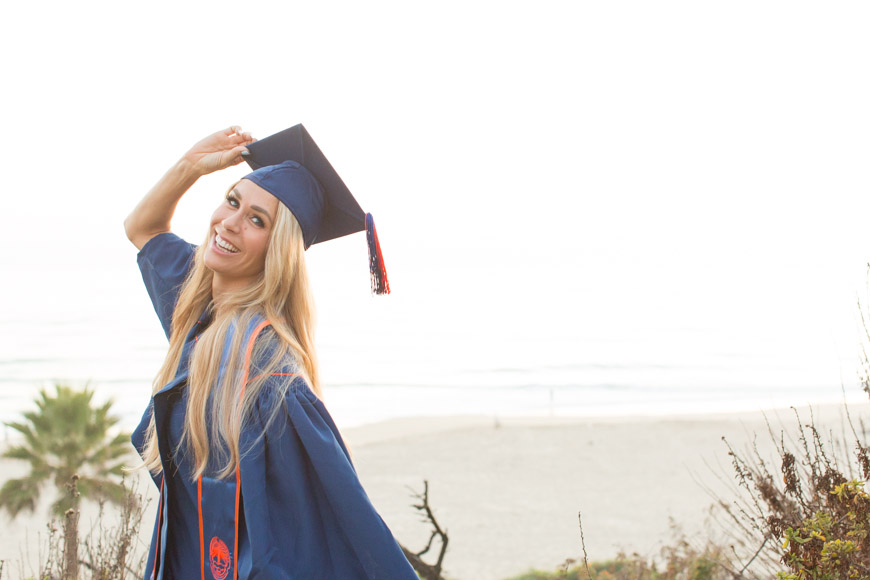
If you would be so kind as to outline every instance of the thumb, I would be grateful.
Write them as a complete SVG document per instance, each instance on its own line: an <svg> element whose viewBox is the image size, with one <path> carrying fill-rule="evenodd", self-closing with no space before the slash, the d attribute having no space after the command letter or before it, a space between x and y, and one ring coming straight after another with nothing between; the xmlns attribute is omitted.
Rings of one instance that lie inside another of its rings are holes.
<svg viewBox="0 0 870 580"><path fill-rule="evenodd" d="M237 165L244 161L246 156L248 155L248 150L244 145L240 145L235 147L229 151L230 159L230 163L233 165Z"/></svg>

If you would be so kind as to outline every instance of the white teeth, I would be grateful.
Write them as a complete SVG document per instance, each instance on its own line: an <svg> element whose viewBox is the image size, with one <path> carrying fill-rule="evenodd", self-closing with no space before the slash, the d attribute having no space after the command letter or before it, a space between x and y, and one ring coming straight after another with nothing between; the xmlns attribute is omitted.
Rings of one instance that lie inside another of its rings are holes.
<svg viewBox="0 0 870 580"><path fill-rule="evenodd" d="M234 253L240 251L228 242L221 238L219 234L216 234L215 240L217 245L223 249Z"/></svg>

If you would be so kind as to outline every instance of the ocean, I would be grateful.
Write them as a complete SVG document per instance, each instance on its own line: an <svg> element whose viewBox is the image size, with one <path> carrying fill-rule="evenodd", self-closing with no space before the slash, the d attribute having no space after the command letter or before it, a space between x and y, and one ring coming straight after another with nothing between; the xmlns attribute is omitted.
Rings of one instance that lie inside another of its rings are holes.
<svg viewBox="0 0 870 580"><path fill-rule="evenodd" d="M336 242L335 248L310 250L309 265L318 307L318 349L327 405L340 427L349 427L400 417L455 414L585 416L661 415L753 410L811 403L866 400L858 384L859 325L854 297L858 290L831 276L820 286L816 271L797 272L787 264L753 263L745 271L694 264L620 262L582 252L512 253L484 247L470 252L447 248L395 249L387 261L393 293L385 297L370 297L362 241ZM149 400L152 379L165 353L166 343L139 276L134 248L92 248L92 259L65 261L47 251L39 258L7 264L0 321L0 421L13 421L30 408L39 389L59 382L80 386L91 384L99 401L111 397L122 429L133 429Z"/></svg>

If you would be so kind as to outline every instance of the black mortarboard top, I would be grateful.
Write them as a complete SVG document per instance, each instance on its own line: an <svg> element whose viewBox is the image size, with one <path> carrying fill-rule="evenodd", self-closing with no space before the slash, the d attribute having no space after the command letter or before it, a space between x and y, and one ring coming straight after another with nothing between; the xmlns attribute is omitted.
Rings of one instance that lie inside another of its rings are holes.
<svg viewBox="0 0 870 580"><path fill-rule="evenodd" d="M363 211L342 180L303 126L299 124L264 139L256 141L247 146L248 152L242 155L254 171L244 177L272 194L291 210L302 228L306 249L311 245L360 231L366 230L369 249L369 258L373 293L382 294L390 292L382 256L372 216Z"/></svg>

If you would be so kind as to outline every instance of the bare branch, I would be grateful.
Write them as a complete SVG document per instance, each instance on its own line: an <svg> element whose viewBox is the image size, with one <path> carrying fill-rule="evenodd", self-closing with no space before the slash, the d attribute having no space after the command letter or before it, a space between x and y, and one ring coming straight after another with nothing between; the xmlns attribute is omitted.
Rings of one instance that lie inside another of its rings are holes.
<svg viewBox="0 0 870 580"><path fill-rule="evenodd" d="M400 544L401 549L412 566L424 580L444 580L441 574L443 561L447 550L448 542L447 531L441 528L429 504L428 491L428 480L424 480L424 490L422 494L414 492L413 495L421 502L411 506L424 513L426 520L432 525L433 530L425 548L418 552L414 552ZM436 537L440 539L441 549L435 564L430 564L422 560L422 555L429 551Z"/></svg>

